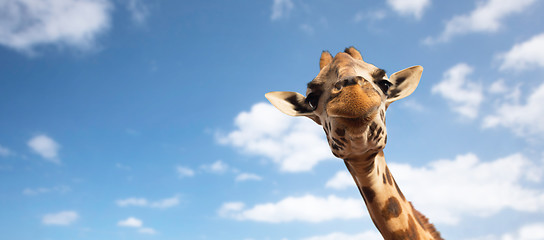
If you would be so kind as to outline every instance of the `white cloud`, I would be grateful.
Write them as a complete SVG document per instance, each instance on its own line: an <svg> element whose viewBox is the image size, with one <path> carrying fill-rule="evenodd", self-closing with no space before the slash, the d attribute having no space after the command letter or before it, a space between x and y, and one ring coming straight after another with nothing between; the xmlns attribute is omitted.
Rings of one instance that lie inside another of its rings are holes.
<svg viewBox="0 0 544 240"><path fill-rule="evenodd" d="M292 1L290 0L274 0L273 4L272 9L271 19L272 21L287 17L292 10L294 9L294 5Z"/></svg>
<svg viewBox="0 0 544 240"><path fill-rule="evenodd" d="M122 220L117 223L118 226L129 227L133 227L138 228L142 226L143 224L143 223L140 219L132 217L129 217L128 219Z"/></svg>
<svg viewBox="0 0 544 240"><path fill-rule="evenodd" d="M479 106L483 99L483 93L482 88L480 85L473 82L467 78L473 71L473 68L464 63L460 63L445 71L442 81L432 87L432 93L440 95L447 100L454 111L465 117L472 119L476 118L478 114Z"/></svg>
<svg viewBox="0 0 544 240"><path fill-rule="evenodd" d="M387 0L388 5L396 12L401 15L406 16L412 16L416 18L416 19L420 19L422 17L424 10L430 6L431 2L431 0Z"/></svg>
<svg viewBox="0 0 544 240"><path fill-rule="evenodd" d="M137 218L133 217L128 217L127 219L119 221L117 224L117 225L122 227L137 228L139 233L153 235L157 233L155 229L148 227L144 227L143 225L143 221Z"/></svg>
<svg viewBox="0 0 544 240"><path fill-rule="evenodd" d="M144 234L148 234L153 235L157 233L156 230L152 229L154 228L145 227L143 228L141 228L137 231L140 233Z"/></svg>
<svg viewBox="0 0 544 240"><path fill-rule="evenodd" d="M520 101L521 93L522 95L521 88L522 84L518 82L516 86L511 86L507 85L505 80L504 79L500 79L490 84L491 85L487 88L487 92L499 98L495 99L495 103L499 104L510 103L514 103L518 104Z"/></svg>
<svg viewBox="0 0 544 240"><path fill-rule="evenodd" d="M52 188L46 188L44 187L32 189L33 188L25 188L22 193L25 195L32 196L47 193L53 192L64 193L68 192L71 190L70 187L61 185L62 186L56 186Z"/></svg>
<svg viewBox="0 0 544 240"><path fill-rule="evenodd" d="M90 49L94 44L96 36L108 29L110 24L110 18L109 14L112 8L112 4L107 0L43 0L39 1L27 0L6 0L0 2L0 44L32 55L35 47L48 44L59 45L64 45L83 50Z"/></svg>
<svg viewBox="0 0 544 240"><path fill-rule="evenodd" d="M520 0L516 1L506 0L488 0L485 2L481 2L477 3L477 7L469 14L456 16L447 22L445 28L441 34L434 38L429 36L424 42L428 44L433 44L439 42L448 42L453 36L476 32L497 32L502 26L502 22L507 16L520 13L529 8L537 0Z"/></svg>
<svg viewBox="0 0 544 240"><path fill-rule="evenodd" d="M501 70L523 70L532 68L537 67L544 67L544 33L541 33L524 42L514 45L509 51L505 53L499 54L498 58L502 60L502 63L500 67Z"/></svg>
<svg viewBox="0 0 544 240"><path fill-rule="evenodd" d="M60 160L58 157L58 152L60 148L60 145L51 138L45 135L37 135L28 141L28 146L36 153L47 160L48 161L58 164L60 164Z"/></svg>
<svg viewBox="0 0 544 240"><path fill-rule="evenodd" d="M497 94L502 94L506 93L508 89L506 85L505 84L503 79L499 79L491 84L488 90L490 93Z"/></svg>
<svg viewBox="0 0 544 240"><path fill-rule="evenodd" d="M13 154L11 150L7 148L2 146L1 144L0 146L0 155L1 157L5 157L9 156Z"/></svg>
<svg viewBox="0 0 544 240"><path fill-rule="evenodd" d="M177 172L179 177L183 178L184 177L191 177L195 175L194 171L192 169L182 166L177 166L176 169Z"/></svg>
<svg viewBox="0 0 544 240"><path fill-rule="evenodd" d="M149 10L142 0L127 0L127 8L129 11L134 22L139 24L143 24L149 15Z"/></svg>
<svg viewBox="0 0 544 240"><path fill-rule="evenodd" d="M325 186L328 188L331 188L339 190L345 189L349 187L357 187L352 176L346 171L339 171L329 180L328 180Z"/></svg>
<svg viewBox="0 0 544 240"><path fill-rule="evenodd" d="M48 214L44 215L42 219L42 223L46 225L69 225L76 221L79 217L78 213L74 211L61 211L63 212Z"/></svg>
<svg viewBox="0 0 544 240"><path fill-rule="evenodd" d="M339 232L335 232L327 235L304 238L301 240L340 240L338 239L345 240L383 240L383 237L376 231L367 231L362 233L356 234L348 234Z"/></svg>
<svg viewBox="0 0 544 240"><path fill-rule="evenodd" d="M229 170L229 166L225 163L220 160L217 161L209 165L205 165L201 166L204 170L209 172L219 174L224 173Z"/></svg>
<svg viewBox="0 0 544 240"><path fill-rule="evenodd" d="M132 206L143 207L160 208L161 209L173 207L178 205L180 201L180 195L175 195L175 196L154 201L149 201L145 198L136 198L134 197L125 199L121 199L116 201L116 204L121 207L128 207Z"/></svg>
<svg viewBox="0 0 544 240"><path fill-rule="evenodd" d="M505 102L499 105L494 114L487 116L483 119L483 128L490 128L502 126L503 127L509 128L516 134L520 136L542 136L544 129L544 109L541 104L544 102L544 83L543 83L535 89L528 97L525 103L518 103L517 101Z"/></svg>
<svg viewBox="0 0 544 240"><path fill-rule="evenodd" d="M537 223L532 223L522 226L514 232L506 233L499 236L494 234L487 235L482 237L472 238L469 240L544 240L544 222L535 222Z"/></svg>
<svg viewBox="0 0 544 240"><path fill-rule="evenodd" d="M539 183L544 176L544 167L535 164L520 154L515 154L489 162L481 162L476 155L470 153L465 155L459 155L453 160L442 160L434 161L423 167L414 167L407 164L389 163L389 167L399 185L409 200L413 202L416 208L424 213L435 223L457 224L463 216L469 215L483 217L490 216L502 210L509 209L524 212L544 212L544 190L534 189L522 186L527 182ZM326 186L335 189L356 188L350 174L345 171L340 171L327 182Z"/></svg>
<svg viewBox="0 0 544 240"><path fill-rule="evenodd" d="M248 181L252 180L255 181L259 181L263 178L258 175L250 173L242 173L238 175L237 176L235 179L236 182Z"/></svg>
<svg viewBox="0 0 544 240"><path fill-rule="evenodd" d="M310 171L317 163L334 158L324 137L324 133L321 127L305 117L290 117L282 113L271 105L264 103L258 103L252 106L250 112L242 112L236 117L235 122L236 129L225 136L220 134L217 138L221 144L228 144L240 149L246 153L263 156L270 159L279 165L281 171L290 172Z"/></svg>
<svg viewBox="0 0 544 240"><path fill-rule="evenodd" d="M501 237L501 240L544 240L544 222L537 222L539 223L534 223L523 226L515 233L505 234Z"/></svg>
<svg viewBox="0 0 544 240"><path fill-rule="evenodd" d="M465 216L487 217L507 209L523 212L544 212L544 191L540 189L535 189L524 186L524 183L530 182L539 183L544 175L544 169L530 161L520 154L515 154L489 162L481 162L476 155L470 154L460 155L453 160L439 160L422 167L414 167L407 164L399 164L391 163L389 166L399 185L409 200L413 202L415 207L430 218L432 222L456 225Z"/></svg>
<svg viewBox="0 0 544 240"><path fill-rule="evenodd" d="M367 214L362 199L345 198L341 198L331 195L325 198L318 197L311 195L306 195L301 197L288 197L276 203L269 203L259 204L249 209L245 209L245 204L238 202L225 203L218 211L220 216L235 219L240 221L245 220L274 223L298 221L315 223L337 219L356 219L361 218Z"/></svg>

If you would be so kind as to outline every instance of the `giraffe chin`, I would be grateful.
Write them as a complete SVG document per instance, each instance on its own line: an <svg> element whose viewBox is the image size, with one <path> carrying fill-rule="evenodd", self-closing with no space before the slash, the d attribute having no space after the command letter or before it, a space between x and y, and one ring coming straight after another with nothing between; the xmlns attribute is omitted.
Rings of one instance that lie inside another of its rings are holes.
<svg viewBox="0 0 544 240"><path fill-rule="evenodd" d="M334 155L342 159L353 158L360 158L382 150L385 148L386 142L385 138L386 132L383 122L379 116L379 109L358 117L333 117L328 124L329 130L327 134L327 138L331 149Z"/></svg>

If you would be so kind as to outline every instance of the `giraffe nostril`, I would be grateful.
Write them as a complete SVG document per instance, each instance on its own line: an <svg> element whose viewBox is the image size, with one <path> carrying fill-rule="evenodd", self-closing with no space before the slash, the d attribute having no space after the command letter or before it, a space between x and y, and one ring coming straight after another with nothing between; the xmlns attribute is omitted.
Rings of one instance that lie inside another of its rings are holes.
<svg viewBox="0 0 544 240"><path fill-rule="evenodd" d="M340 91L343 87L345 87L358 84L358 79L355 77L348 77L350 78L346 78L335 83L334 88L336 91Z"/></svg>

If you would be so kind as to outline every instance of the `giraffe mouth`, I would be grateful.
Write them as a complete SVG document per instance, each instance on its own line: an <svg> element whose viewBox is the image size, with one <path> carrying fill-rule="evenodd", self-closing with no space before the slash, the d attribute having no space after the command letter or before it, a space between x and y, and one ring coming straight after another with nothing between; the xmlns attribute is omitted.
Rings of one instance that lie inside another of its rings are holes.
<svg viewBox="0 0 544 240"><path fill-rule="evenodd" d="M368 125L369 121L370 123L377 113L377 111L371 111L359 116L355 116L357 117L351 116L333 116L334 119L339 123L348 127L349 128L356 128L354 129L362 128L367 125Z"/></svg>
<svg viewBox="0 0 544 240"><path fill-rule="evenodd" d="M379 107L380 106L374 106L367 109L362 109L358 112L348 113L339 112L341 113L329 113L329 116L335 118L340 119L344 119L347 121L357 121L355 122L369 120L371 119L373 115L375 115Z"/></svg>

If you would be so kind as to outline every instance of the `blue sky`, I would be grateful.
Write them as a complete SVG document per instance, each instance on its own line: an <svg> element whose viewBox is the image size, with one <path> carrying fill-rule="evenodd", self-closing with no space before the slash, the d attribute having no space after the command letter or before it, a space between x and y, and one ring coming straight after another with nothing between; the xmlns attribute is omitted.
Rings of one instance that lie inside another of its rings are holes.
<svg viewBox="0 0 544 240"><path fill-rule="evenodd" d="M264 94L270 91L305 91L305 84L317 75L320 51L338 52L351 45L359 49L365 60L392 73L414 65L422 65L425 69L417 90L411 96L393 104L387 112L388 142L385 152L390 169L407 197L434 222L444 238L481 240L544 239L544 55L544 3L534 0L437 1L433 0L341 1L272 0L268 1L52 0L38 1L12 0L0 2L0 231L5 239L197 239L272 240L380 239L342 161L334 158L326 145L322 129L307 119L286 117L265 101Z"/></svg>

